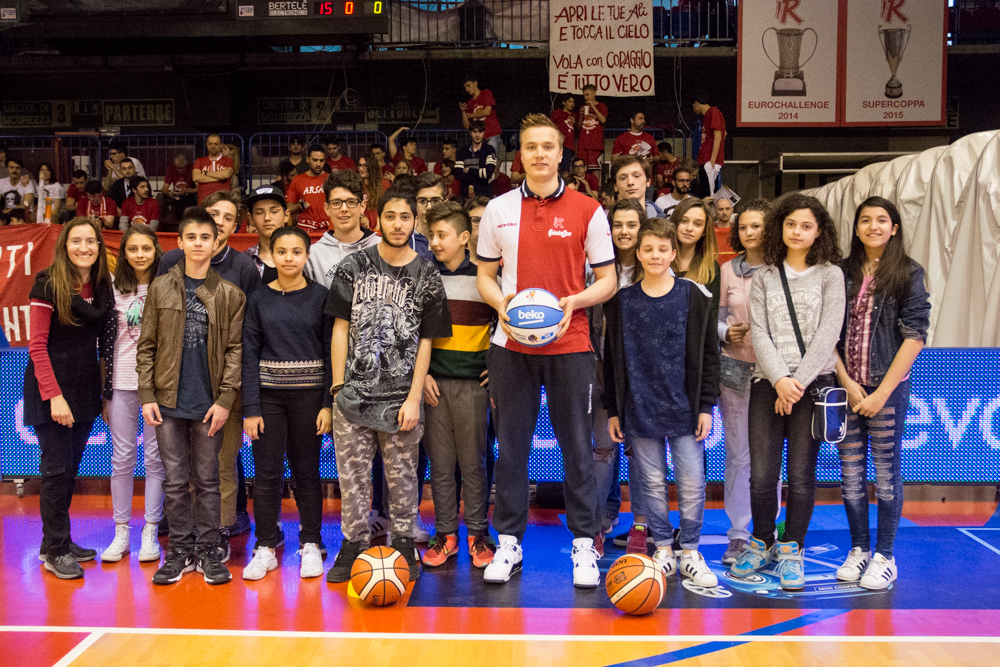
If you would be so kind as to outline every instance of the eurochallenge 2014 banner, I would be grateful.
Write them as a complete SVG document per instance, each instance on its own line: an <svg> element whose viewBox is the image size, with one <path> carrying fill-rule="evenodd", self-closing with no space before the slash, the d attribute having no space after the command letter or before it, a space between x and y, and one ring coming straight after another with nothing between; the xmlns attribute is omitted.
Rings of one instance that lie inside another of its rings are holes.
<svg viewBox="0 0 1000 667"><path fill-rule="evenodd" d="M945 125L947 3L928 0L762 0L739 4L738 85L738 126L834 126Z"/></svg>
<svg viewBox="0 0 1000 667"><path fill-rule="evenodd" d="M580 94L585 85L594 84L599 95L616 97L651 96L655 94L653 57L652 2L648 0L625 2L589 0L549 0L550 24L549 55L550 92Z"/></svg>

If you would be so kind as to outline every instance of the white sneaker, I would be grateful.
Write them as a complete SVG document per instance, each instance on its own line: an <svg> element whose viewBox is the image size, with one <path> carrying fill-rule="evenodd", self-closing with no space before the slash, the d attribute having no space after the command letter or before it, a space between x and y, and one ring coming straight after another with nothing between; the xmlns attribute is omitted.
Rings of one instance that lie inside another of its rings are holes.
<svg viewBox="0 0 1000 667"><path fill-rule="evenodd" d="M390 522L388 518L381 515L379 511L375 510L370 510L368 520L370 535L370 539L380 538L388 534L390 527Z"/></svg>
<svg viewBox="0 0 1000 667"><path fill-rule="evenodd" d="M116 562L121 560L125 554L130 553L130 529L128 524L116 524L114 540L101 555L102 562Z"/></svg>
<svg viewBox="0 0 1000 667"><path fill-rule="evenodd" d="M688 553L682 553L679 564L679 570L682 576L690 578L696 585L708 588L713 588L718 586L718 580L715 574L712 573L700 552L695 551Z"/></svg>
<svg viewBox="0 0 1000 667"><path fill-rule="evenodd" d="M677 572L677 560L672 548L668 546L669 547L657 548L653 556L654 561L661 569L665 576L671 576Z"/></svg>
<svg viewBox="0 0 1000 667"><path fill-rule="evenodd" d="M484 570L484 581L491 583L505 583L510 580L511 576L520 571L522 566L523 552L515 536L500 534L498 538L498 545L492 561Z"/></svg>
<svg viewBox="0 0 1000 667"><path fill-rule="evenodd" d="M318 544L312 543L306 543L299 552L300 556L300 577L304 579L318 577L324 574L324 570L323 561Z"/></svg>
<svg viewBox="0 0 1000 667"><path fill-rule="evenodd" d="M862 550L859 546L852 548L842 566L836 570L836 576L837 580L847 582L855 582L860 580L870 562L870 553Z"/></svg>
<svg viewBox="0 0 1000 667"><path fill-rule="evenodd" d="M152 523L146 523L142 530L141 537L141 548L138 557L139 562L147 562L156 561L160 560L161 550L158 540L158 524Z"/></svg>
<svg viewBox="0 0 1000 667"><path fill-rule="evenodd" d="M268 572L277 568L278 564L276 559L274 550L266 547L259 547L249 564L243 569L242 578L246 580L256 581L262 579Z"/></svg>
<svg viewBox="0 0 1000 667"><path fill-rule="evenodd" d="M600 571L597 564L599 555L594 547L593 538L575 538L573 542L572 556L573 568L573 582L575 587L584 588L594 588L600 584Z"/></svg>
<svg viewBox="0 0 1000 667"><path fill-rule="evenodd" d="M415 522L415 529L414 542L419 543L428 543L431 537L431 533L428 527L424 523L418 512Z"/></svg>
<svg viewBox="0 0 1000 667"><path fill-rule="evenodd" d="M860 587L870 590L883 590L896 580L898 573L894 557L887 559L881 554L876 552L860 580Z"/></svg>

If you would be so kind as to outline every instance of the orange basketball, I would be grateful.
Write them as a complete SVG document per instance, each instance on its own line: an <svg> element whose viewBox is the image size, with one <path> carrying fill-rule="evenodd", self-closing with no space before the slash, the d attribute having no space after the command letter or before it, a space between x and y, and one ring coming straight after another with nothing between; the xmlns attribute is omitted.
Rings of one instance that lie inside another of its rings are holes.
<svg viewBox="0 0 1000 667"><path fill-rule="evenodd" d="M649 557L635 554L627 554L614 561L606 576L606 589L612 603L622 612L633 615L643 615L651 612L658 607L664 595L666 584L664 574L658 565Z"/></svg>
<svg viewBox="0 0 1000 667"><path fill-rule="evenodd" d="M385 606L394 604L403 594L409 581L409 565L401 553L389 547L377 546L367 550L359 555L352 567L351 582L354 590L363 601L374 606Z"/></svg>

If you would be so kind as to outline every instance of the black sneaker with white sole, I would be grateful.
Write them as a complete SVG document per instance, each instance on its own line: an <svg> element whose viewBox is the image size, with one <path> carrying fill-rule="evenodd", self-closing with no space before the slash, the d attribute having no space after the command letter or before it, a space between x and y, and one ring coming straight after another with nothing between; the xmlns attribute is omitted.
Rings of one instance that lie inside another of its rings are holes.
<svg viewBox="0 0 1000 667"><path fill-rule="evenodd" d="M410 582L415 581L419 578L421 571L421 557L415 546L415 542L414 538L406 538L393 536L391 542L391 547L401 553L409 566L409 572Z"/></svg>
<svg viewBox="0 0 1000 667"><path fill-rule="evenodd" d="M232 580L232 574L219 558L219 554L217 549L208 549L197 555L197 572L203 574L205 582L211 585L216 585L226 583Z"/></svg>
<svg viewBox="0 0 1000 667"><path fill-rule="evenodd" d="M184 574L193 571L195 567L193 555L189 552L177 549L169 549L163 565L157 570L152 579L153 583L159 585L165 585L175 583L181 579Z"/></svg>
<svg viewBox="0 0 1000 667"><path fill-rule="evenodd" d="M360 541L356 542L344 540L336 557L334 564L327 573L327 581L330 583L342 583L351 580L351 571L354 563L358 556L367 548L367 544Z"/></svg>
<svg viewBox="0 0 1000 667"><path fill-rule="evenodd" d="M46 555L44 559L44 565L45 569L53 573L57 578L66 580L80 578L84 576L83 568L79 564L76 558L70 552L59 556Z"/></svg>
<svg viewBox="0 0 1000 667"><path fill-rule="evenodd" d="M69 546L69 552L77 562L86 562L94 560L97 554L96 550L81 547L75 543L71 542ZM46 559L48 548L44 542L40 545L39 554L39 560L44 562Z"/></svg>

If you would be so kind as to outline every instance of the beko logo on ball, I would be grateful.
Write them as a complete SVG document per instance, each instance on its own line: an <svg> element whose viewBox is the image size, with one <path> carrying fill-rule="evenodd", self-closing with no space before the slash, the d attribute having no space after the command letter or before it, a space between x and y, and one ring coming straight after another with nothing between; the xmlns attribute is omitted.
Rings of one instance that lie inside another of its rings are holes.
<svg viewBox="0 0 1000 667"><path fill-rule="evenodd" d="M540 321L544 319L544 313L537 311L521 311L518 313L519 321Z"/></svg>

